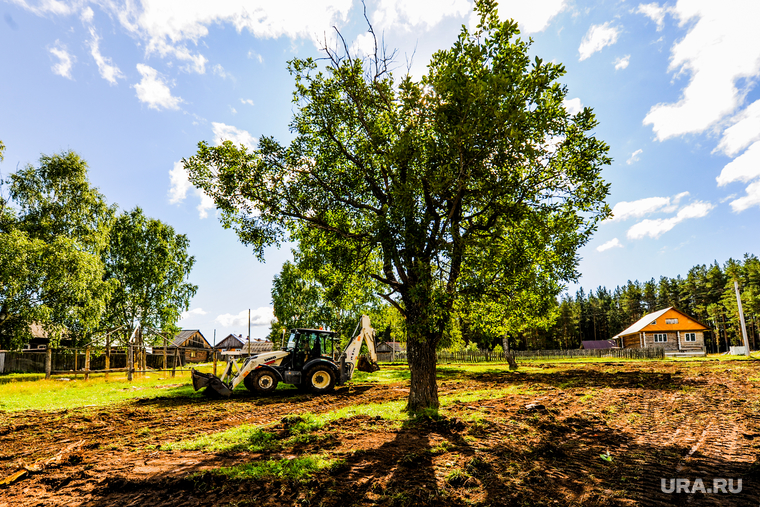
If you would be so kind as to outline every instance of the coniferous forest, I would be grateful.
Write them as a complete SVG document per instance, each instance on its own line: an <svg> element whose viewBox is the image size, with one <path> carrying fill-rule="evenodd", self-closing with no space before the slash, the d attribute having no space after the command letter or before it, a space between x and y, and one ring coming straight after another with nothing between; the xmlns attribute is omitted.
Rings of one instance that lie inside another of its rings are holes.
<svg viewBox="0 0 760 507"><path fill-rule="evenodd" d="M746 253L743 260L729 259L721 265L716 261L711 264L694 266L683 276L653 278L643 282L630 280L612 289L601 286L595 289L580 288L574 295L566 294L558 301L557 316L554 324L544 329L533 328L510 338L511 345L519 349L563 349L580 347L581 341L610 339L648 313L672 306L688 314L711 329L705 335L708 353L725 351L729 345L742 345L742 336L734 283L738 280L749 341L753 350L760 344L758 317L760 313L760 260L754 255Z"/></svg>

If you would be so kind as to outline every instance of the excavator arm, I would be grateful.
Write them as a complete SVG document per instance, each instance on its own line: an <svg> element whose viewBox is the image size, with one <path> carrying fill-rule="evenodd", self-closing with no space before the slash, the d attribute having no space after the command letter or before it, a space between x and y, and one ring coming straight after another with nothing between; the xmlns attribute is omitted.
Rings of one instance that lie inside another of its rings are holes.
<svg viewBox="0 0 760 507"><path fill-rule="evenodd" d="M375 346L375 330L371 327L368 315L362 315L360 322L360 329L358 335L352 338L344 350L339 360L339 366L340 374L339 385L351 380L353 376L355 369L362 371L371 372L378 371L377 356ZM360 355L362 343L366 343L369 355L369 358Z"/></svg>

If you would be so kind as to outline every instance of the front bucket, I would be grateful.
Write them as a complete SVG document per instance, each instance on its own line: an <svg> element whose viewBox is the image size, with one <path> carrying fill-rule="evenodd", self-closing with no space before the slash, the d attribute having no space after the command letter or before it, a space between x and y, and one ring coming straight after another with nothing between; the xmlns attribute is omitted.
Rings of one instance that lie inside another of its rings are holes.
<svg viewBox="0 0 760 507"><path fill-rule="evenodd" d="M219 379L219 378L212 374L199 372L191 368L191 374L193 386L196 391L197 391L207 386L207 391L211 389L220 395L228 398L232 392L230 388Z"/></svg>

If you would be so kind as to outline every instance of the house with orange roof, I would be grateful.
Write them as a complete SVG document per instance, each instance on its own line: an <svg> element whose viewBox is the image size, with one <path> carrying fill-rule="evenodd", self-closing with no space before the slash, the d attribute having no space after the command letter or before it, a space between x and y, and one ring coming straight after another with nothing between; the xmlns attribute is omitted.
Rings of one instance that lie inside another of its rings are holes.
<svg viewBox="0 0 760 507"><path fill-rule="evenodd" d="M679 353L705 353L704 331L710 329L688 315L672 307L670 307L646 315L625 330L613 337L619 344L621 348L635 348L658 347L665 349L666 353L670 352Z"/></svg>

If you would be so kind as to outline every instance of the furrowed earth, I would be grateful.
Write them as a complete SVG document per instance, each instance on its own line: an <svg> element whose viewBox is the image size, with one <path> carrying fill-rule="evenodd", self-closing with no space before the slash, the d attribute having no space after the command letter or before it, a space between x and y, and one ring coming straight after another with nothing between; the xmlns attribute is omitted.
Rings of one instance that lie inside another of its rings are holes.
<svg viewBox="0 0 760 507"><path fill-rule="evenodd" d="M760 505L760 383L760 363L753 361L712 361L690 362L649 361L608 363L524 365L515 373L503 365L444 367L438 380L442 410L411 419L399 410L408 393L408 381L373 381L372 376L323 396L308 395L292 388L278 389L272 396L258 397L240 388L229 400L193 395L144 398L104 405L63 410L0 412L0 480L17 473L21 476L0 488L0 506L89 506L322 505L326 506L511 505ZM662 495L660 477L742 477L744 489L741 495ZM391 365L383 370L397 370L401 379L405 370Z"/></svg>

